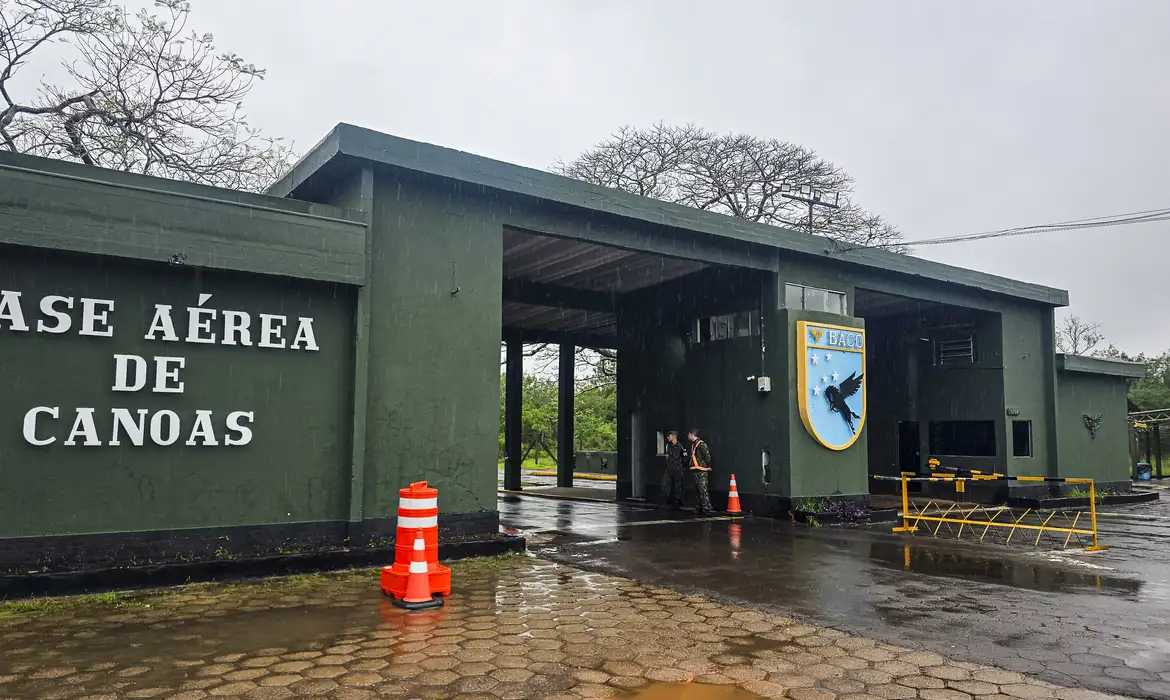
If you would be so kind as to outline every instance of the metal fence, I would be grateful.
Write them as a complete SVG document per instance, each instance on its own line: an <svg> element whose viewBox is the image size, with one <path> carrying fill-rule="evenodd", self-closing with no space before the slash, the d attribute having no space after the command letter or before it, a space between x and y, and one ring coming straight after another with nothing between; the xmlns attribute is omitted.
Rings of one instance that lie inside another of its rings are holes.
<svg viewBox="0 0 1170 700"><path fill-rule="evenodd" d="M1038 546L1043 542L1065 549L1074 541L1087 551L1101 551L1109 548L1099 544L1096 511L1096 493L1093 479L1011 476L973 472L935 473L928 477L919 477L912 473L903 473L900 477L874 476L876 480L900 481L902 497L902 525L893 528L893 532L924 533L936 537L946 535L961 539L965 535L980 542L991 541L1006 544L1023 541ZM966 482L1007 481L1083 484L1088 486L1089 513L1042 509L973 505L932 500L924 504L911 502L907 486L913 482L936 482L955 483L957 491L963 492Z"/></svg>

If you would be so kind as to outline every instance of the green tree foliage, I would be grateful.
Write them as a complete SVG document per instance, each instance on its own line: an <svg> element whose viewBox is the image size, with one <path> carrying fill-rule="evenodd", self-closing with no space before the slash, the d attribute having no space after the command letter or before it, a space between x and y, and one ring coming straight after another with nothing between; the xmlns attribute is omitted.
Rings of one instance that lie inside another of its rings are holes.
<svg viewBox="0 0 1170 700"><path fill-rule="evenodd" d="M1098 323L1086 322L1074 315L1070 315L1056 327L1056 345L1059 352L1077 355L1090 355L1097 358L1137 363L1145 365L1146 375L1142 378L1130 383L1128 394L1129 401L1138 410L1146 411L1170 408L1170 350L1158 356L1148 356L1144 353L1132 355L1111 343L1103 349L1093 349L1105 340Z"/></svg>
<svg viewBox="0 0 1170 700"><path fill-rule="evenodd" d="M1165 353L1159 357L1150 359L1146 363L1146 376L1136 382L1130 387L1129 396L1131 401L1141 410L1150 410L1161 409L1170 407L1170 353Z"/></svg>
<svg viewBox="0 0 1170 700"><path fill-rule="evenodd" d="M1105 350L1095 353L1097 357L1139 363L1145 365L1146 373L1144 377L1130 384L1129 391L1129 400L1139 410L1146 411L1170 408L1170 350L1157 357L1148 357L1144 354L1130 355L1111 343Z"/></svg>
<svg viewBox="0 0 1170 700"><path fill-rule="evenodd" d="M615 451L617 442L616 427L616 387L612 383L596 387L590 387L577 394L575 401L576 414L575 427L575 437L579 450Z"/></svg>
<svg viewBox="0 0 1170 700"><path fill-rule="evenodd" d="M616 449L616 386L610 381L601 381L591 373L588 377L576 381L575 398L574 442L577 450L590 450L611 451ZM532 448L533 453L541 449L541 442L555 453L557 447L558 395L556 378L537 374L528 374L523 378L522 442L524 451ZM505 396L504 377L501 373L500 394L501 398L500 411L499 459L504 458L504 400Z"/></svg>

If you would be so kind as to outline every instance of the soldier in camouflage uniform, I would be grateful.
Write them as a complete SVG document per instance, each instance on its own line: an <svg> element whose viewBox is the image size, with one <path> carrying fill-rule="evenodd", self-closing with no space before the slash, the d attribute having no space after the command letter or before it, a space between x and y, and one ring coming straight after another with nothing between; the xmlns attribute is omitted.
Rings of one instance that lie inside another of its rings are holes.
<svg viewBox="0 0 1170 700"><path fill-rule="evenodd" d="M685 449L679 441L677 431L670 431L667 435L667 444L665 450L666 460L661 489L662 506L667 507L679 508L683 507L684 475L687 469Z"/></svg>
<svg viewBox="0 0 1170 700"><path fill-rule="evenodd" d="M714 514L709 495L708 486L709 474L712 470L710 466L710 452L705 442L700 439L697 430L693 429L687 434L690 441L690 465L689 470L695 480L696 488L698 492L699 503L696 513L703 516L709 516Z"/></svg>

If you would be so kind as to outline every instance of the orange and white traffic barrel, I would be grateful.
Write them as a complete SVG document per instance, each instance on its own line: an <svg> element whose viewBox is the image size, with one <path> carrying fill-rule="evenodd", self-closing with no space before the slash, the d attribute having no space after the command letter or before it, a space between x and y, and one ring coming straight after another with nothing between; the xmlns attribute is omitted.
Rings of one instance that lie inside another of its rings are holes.
<svg viewBox="0 0 1170 700"><path fill-rule="evenodd" d="M382 569L382 591L395 598L403 597L413 555L415 534L421 531L423 540L430 584L432 594L450 595L450 569L438 563L438 522L437 489L428 486L427 481L421 481L399 490L400 496L395 548L396 552L394 565Z"/></svg>

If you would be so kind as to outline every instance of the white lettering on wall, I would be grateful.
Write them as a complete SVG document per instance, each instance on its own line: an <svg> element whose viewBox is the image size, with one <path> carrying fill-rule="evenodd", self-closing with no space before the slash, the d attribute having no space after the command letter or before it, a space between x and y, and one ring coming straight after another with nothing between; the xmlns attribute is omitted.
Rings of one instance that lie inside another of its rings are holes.
<svg viewBox="0 0 1170 700"><path fill-rule="evenodd" d="M285 339L280 335L288 319L284 316L264 314L259 314L261 323L261 329L259 347L272 348L285 348Z"/></svg>
<svg viewBox="0 0 1170 700"><path fill-rule="evenodd" d="M218 446L218 442L212 422L212 412L205 410L197 410L195 423L185 444L188 446Z"/></svg>
<svg viewBox="0 0 1170 700"><path fill-rule="evenodd" d="M298 349L302 348L312 351L318 351L319 349L315 337L313 326L313 319L302 317L298 319L298 327L291 348Z"/></svg>
<svg viewBox="0 0 1170 700"><path fill-rule="evenodd" d="M216 343L216 335L212 330L212 324L218 313L216 309L201 307L211 298L212 294L200 294L197 306L187 307L188 317L188 328L186 340L189 343L212 344Z"/></svg>
<svg viewBox="0 0 1170 700"><path fill-rule="evenodd" d="M114 310L115 302L111 300L81 298L82 312L82 322L79 335L88 336L113 337L114 329L109 320L109 313Z"/></svg>
<svg viewBox="0 0 1170 700"><path fill-rule="evenodd" d="M147 340L155 340L158 333L162 334L161 340L175 342L179 340L175 332L173 321L170 314L171 305L155 304L155 312L145 338Z"/></svg>
<svg viewBox="0 0 1170 700"><path fill-rule="evenodd" d="M155 383L153 391L157 393L184 393L184 382L179 379L179 371L185 367L185 357L155 357Z"/></svg>
<svg viewBox="0 0 1170 700"><path fill-rule="evenodd" d="M38 321L37 328L38 332L61 334L68 332L72 325L72 319L70 315L58 309L58 305L63 303L66 309L74 309L73 297L68 297L51 295L41 298L40 307L42 315L56 321L55 325L49 326L43 318Z"/></svg>
<svg viewBox="0 0 1170 700"><path fill-rule="evenodd" d="M228 429L235 432L239 435L235 437L228 435L225 439L225 444L231 446L241 446L249 444L252 439L252 431L248 425L254 420L254 416L253 412L237 411L229 414L227 421Z"/></svg>
<svg viewBox="0 0 1170 700"><path fill-rule="evenodd" d="M56 407L42 407L31 408L25 415L23 425L23 435L27 443L37 446L44 446L49 445L55 442L57 438L53 436L43 439L37 439L37 419L40 414L45 413L49 415L54 419L59 418L59 409Z"/></svg>
<svg viewBox="0 0 1170 700"><path fill-rule="evenodd" d="M5 329L5 322L7 326L6 330L26 332L29 328L25 321L20 302L21 293L7 290L0 290L0 329Z"/></svg>
<svg viewBox="0 0 1170 700"><path fill-rule="evenodd" d="M168 446L174 444L179 438L181 423L177 414L170 410L164 410L152 415L150 422L150 434L152 441L161 446Z"/></svg>
<svg viewBox="0 0 1170 700"><path fill-rule="evenodd" d="M244 312L225 310L223 314L224 325L222 345L233 345L252 346L249 328L251 320L249 314Z"/></svg>
<svg viewBox="0 0 1170 700"><path fill-rule="evenodd" d="M63 444L67 446L77 445L76 439L80 437L84 438L84 446L98 446L102 444L98 436L96 425L94 421L94 408L76 408L75 413L75 419L71 431Z"/></svg>
<svg viewBox="0 0 1170 700"><path fill-rule="evenodd" d="M145 387L147 380L146 361L141 356L115 354L115 380L112 390L122 392L136 392ZM132 385L128 378L131 362L134 366L134 382Z"/></svg>
<svg viewBox="0 0 1170 700"><path fill-rule="evenodd" d="M23 434L27 443L36 446L46 446L56 443L62 434L67 434L61 445L78 446L126 446L143 447L149 441L160 446L171 446L186 434L185 446L241 446L249 444L254 436L250 426L255 416L252 411L234 411L218 419L214 411L201 409L194 411L194 417L185 419L176 412L168 409L152 413L147 409L112 408L106 416L89 407L74 409L73 417L61 416L59 407L40 406L27 411L23 420Z"/></svg>
<svg viewBox="0 0 1170 700"><path fill-rule="evenodd" d="M140 356L115 354L115 380L112 391L135 392L142 390L149 381L148 362ZM157 356L153 358L155 369L154 393L184 393L184 382L179 379L179 373L185 366L185 358ZM133 379L129 378L132 372Z"/></svg>
<svg viewBox="0 0 1170 700"><path fill-rule="evenodd" d="M111 438L108 444L112 446L120 446L120 431L124 431L131 444L139 447L143 446L145 439L148 409L138 409L136 421L128 409L116 408L112 409L113 423Z"/></svg>
<svg viewBox="0 0 1170 700"><path fill-rule="evenodd" d="M57 444L70 447L125 446L144 447L148 442L161 446L173 446L185 435L184 446L244 446L253 442L254 411L233 411L218 420L212 410L196 409L193 414L167 409L154 411L144 408L111 408L107 415L92 407L68 408L63 416L60 406L35 406L23 415L22 435L27 443L41 448ZM319 352L313 317L297 317L291 344L286 334L292 330L289 315L259 313L256 325L250 312L213 308L211 293L199 293L195 304L183 308L187 318L174 318L172 304L155 304L143 340ZM29 301L17 290L0 290L0 331L30 332L30 320L35 321L35 332L60 336L73 331L79 336L111 339L115 334L115 300L49 294ZM184 394L186 386L182 373L187 369L186 357L170 355L149 357L125 353L113 353L114 365L112 392L130 394L147 390L156 394ZM32 318L27 317L24 302L28 302ZM176 327L186 330L181 337Z"/></svg>

